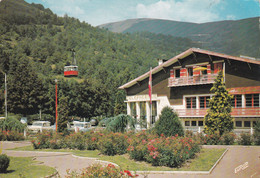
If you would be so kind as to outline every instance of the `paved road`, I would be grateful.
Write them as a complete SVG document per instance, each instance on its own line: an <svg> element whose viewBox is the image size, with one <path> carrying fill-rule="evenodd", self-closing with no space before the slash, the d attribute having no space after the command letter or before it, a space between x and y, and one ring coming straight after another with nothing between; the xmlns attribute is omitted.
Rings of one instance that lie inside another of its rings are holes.
<svg viewBox="0 0 260 178"><path fill-rule="evenodd" d="M173 177L190 178L213 178L217 177L224 178L260 178L260 147L252 146L253 147L231 146L205 146L210 148L219 147L227 148L229 149L221 160L211 173L206 175L200 175L195 173L189 174L169 174L166 172L162 174L153 174L149 171L146 175L150 178L160 177L161 178ZM37 161L43 162L43 164L56 168L56 169L63 178L66 174L66 170L71 168L71 170L84 168L98 161L90 158L84 158L76 157L70 154L66 153L35 152L21 151L15 151L7 150L5 149L23 146L30 145L30 142L4 142L3 147L3 152L10 156L29 157L27 156L35 157Z"/></svg>

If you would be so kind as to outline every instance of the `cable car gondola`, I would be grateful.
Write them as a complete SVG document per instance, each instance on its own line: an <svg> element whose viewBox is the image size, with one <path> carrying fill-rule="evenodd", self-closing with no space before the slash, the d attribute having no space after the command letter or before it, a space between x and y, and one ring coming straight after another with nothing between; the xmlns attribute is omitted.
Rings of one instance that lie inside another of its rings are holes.
<svg viewBox="0 0 260 178"><path fill-rule="evenodd" d="M77 77L78 75L78 66L76 65L75 52L76 51L72 50L73 57L72 62L72 64L68 66L65 66L64 69L64 77Z"/></svg>

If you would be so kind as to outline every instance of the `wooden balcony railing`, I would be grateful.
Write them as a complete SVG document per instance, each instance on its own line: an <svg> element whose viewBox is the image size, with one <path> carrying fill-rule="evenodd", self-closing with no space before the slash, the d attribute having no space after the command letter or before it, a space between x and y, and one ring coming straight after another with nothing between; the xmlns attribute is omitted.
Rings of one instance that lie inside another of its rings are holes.
<svg viewBox="0 0 260 178"><path fill-rule="evenodd" d="M191 76L176 78L170 77L168 80L168 87L174 87L181 86L194 85L209 84L214 83L214 81L217 76L217 74L205 74L207 75Z"/></svg>
<svg viewBox="0 0 260 178"><path fill-rule="evenodd" d="M260 107L256 107L258 108L232 108L231 116L234 117L260 117ZM181 117L204 117L206 115L207 111L207 109L178 109L176 110L180 118Z"/></svg>

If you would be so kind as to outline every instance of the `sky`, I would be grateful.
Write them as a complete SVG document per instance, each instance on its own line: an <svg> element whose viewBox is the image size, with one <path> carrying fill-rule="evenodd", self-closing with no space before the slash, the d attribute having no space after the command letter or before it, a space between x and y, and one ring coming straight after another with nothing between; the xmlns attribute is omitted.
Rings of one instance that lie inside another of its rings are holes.
<svg viewBox="0 0 260 178"><path fill-rule="evenodd" d="M31 3L41 4L46 8L50 8L55 13L60 16L64 16L66 14L71 17L73 17L86 22L94 26L128 19L143 18L148 18L163 19L187 22L200 23L227 20L235 20L253 17L260 17L260 0L25 0L26 2Z"/></svg>

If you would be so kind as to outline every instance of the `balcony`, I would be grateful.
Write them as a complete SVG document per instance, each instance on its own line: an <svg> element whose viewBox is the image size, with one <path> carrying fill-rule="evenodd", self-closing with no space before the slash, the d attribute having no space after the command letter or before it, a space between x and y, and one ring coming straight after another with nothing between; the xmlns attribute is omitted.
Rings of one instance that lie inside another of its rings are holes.
<svg viewBox="0 0 260 178"><path fill-rule="evenodd" d="M231 116L234 117L260 117L260 107L256 107L258 108L232 108ZM185 117L195 117L193 118L200 117L204 117L206 115L207 111L207 109L178 109L176 110L180 118Z"/></svg>
<svg viewBox="0 0 260 178"><path fill-rule="evenodd" d="M210 84L214 83L214 81L218 74L205 74L207 75L191 76L176 78L170 77L168 80L168 87L186 86L193 85Z"/></svg>

